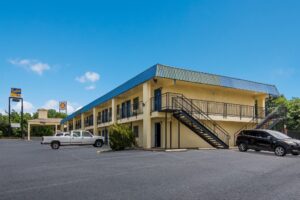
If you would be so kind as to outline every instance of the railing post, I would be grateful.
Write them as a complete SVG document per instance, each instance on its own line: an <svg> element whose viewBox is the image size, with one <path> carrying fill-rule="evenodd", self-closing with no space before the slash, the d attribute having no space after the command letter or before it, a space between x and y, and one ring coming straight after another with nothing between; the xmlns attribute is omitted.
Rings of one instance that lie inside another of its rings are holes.
<svg viewBox="0 0 300 200"><path fill-rule="evenodd" d="M227 103L224 103L223 108L223 117L226 118L227 116Z"/></svg>
<svg viewBox="0 0 300 200"><path fill-rule="evenodd" d="M181 110L183 110L183 95L181 95Z"/></svg>
<svg viewBox="0 0 300 200"><path fill-rule="evenodd" d="M166 109L169 109L168 105L169 105L168 99L169 97L169 93L166 93Z"/></svg>
<svg viewBox="0 0 300 200"><path fill-rule="evenodd" d="M209 114L209 102L207 100L206 113L208 116Z"/></svg>
<svg viewBox="0 0 300 200"><path fill-rule="evenodd" d="M193 101L194 100L190 99L191 107L191 115L193 115Z"/></svg>
<svg viewBox="0 0 300 200"><path fill-rule="evenodd" d="M240 105L240 119L242 119L242 105Z"/></svg>

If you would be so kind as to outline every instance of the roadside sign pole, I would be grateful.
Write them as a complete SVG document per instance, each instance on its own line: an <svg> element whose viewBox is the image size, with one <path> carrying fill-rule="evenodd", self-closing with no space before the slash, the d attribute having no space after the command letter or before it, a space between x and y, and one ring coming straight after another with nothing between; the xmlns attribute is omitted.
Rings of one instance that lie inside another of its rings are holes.
<svg viewBox="0 0 300 200"><path fill-rule="evenodd" d="M12 135L11 124L11 97L8 98L9 104L8 112L9 118L8 117L9 125L9 131L8 129L9 133L9 137L10 136Z"/></svg>
<svg viewBox="0 0 300 200"><path fill-rule="evenodd" d="M23 123L23 98L21 98L21 123L20 121L21 127L21 138L24 139Z"/></svg>
<svg viewBox="0 0 300 200"><path fill-rule="evenodd" d="M21 120L20 124L21 132L21 136L22 140L24 138L23 121L23 98L17 97L19 98L14 97L10 97L8 98L9 104L8 112L9 118L9 136L12 136L11 118L11 100L15 101L13 100L16 99L21 101Z"/></svg>

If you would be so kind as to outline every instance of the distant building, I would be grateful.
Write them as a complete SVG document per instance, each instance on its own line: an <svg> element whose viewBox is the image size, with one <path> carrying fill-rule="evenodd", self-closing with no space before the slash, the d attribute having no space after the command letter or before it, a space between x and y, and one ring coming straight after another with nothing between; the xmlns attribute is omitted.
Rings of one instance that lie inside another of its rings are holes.
<svg viewBox="0 0 300 200"><path fill-rule="evenodd" d="M60 123L62 119L60 118L48 118L48 110L46 109L38 109L38 118L36 119L28 120L28 130L27 139L30 140L31 134L31 127L36 126L53 126L54 132L56 133L60 128Z"/></svg>
<svg viewBox="0 0 300 200"><path fill-rule="evenodd" d="M61 121L66 130L83 129L88 130L96 134L102 135L109 139L108 128L115 123L123 123L131 126L139 146L145 148L193 148L206 147L227 148L234 145L235 133L248 123L251 122L255 123L261 120L265 117L265 100L270 95L276 96L280 94L274 85L265 84L234 78L176 68L163 65L157 64L143 72L116 88L73 113Z"/></svg>

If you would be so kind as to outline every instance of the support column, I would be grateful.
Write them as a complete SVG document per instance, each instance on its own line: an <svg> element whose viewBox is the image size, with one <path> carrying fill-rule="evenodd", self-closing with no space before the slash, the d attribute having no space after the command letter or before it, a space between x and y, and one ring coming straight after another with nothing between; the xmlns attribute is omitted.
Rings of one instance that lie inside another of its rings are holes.
<svg viewBox="0 0 300 200"><path fill-rule="evenodd" d="M170 121L170 149L172 149L172 121Z"/></svg>
<svg viewBox="0 0 300 200"><path fill-rule="evenodd" d="M180 123L178 119L178 149L180 149Z"/></svg>
<svg viewBox="0 0 300 200"><path fill-rule="evenodd" d="M27 139L30 140L30 133L31 129L31 125L28 121L28 126L27 135Z"/></svg>
<svg viewBox="0 0 300 200"><path fill-rule="evenodd" d="M143 148L151 148L151 136L152 132L151 119L151 114L150 116L151 108L151 82L149 81L145 83L143 83Z"/></svg>
<svg viewBox="0 0 300 200"><path fill-rule="evenodd" d="M96 135L97 135L97 111L95 106L93 109L93 134Z"/></svg>
<svg viewBox="0 0 300 200"><path fill-rule="evenodd" d="M114 98L113 97L111 106L112 108L112 123L115 124L117 120L117 116L116 105L116 99Z"/></svg>
<svg viewBox="0 0 300 200"><path fill-rule="evenodd" d="M57 124L55 124L55 133L57 133Z"/></svg>
<svg viewBox="0 0 300 200"><path fill-rule="evenodd" d="M73 130L77 129L76 128L76 120L74 116L73 121Z"/></svg>
<svg viewBox="0 0 300 200"><path fill-rule="evenodd" d="M69 129L69 121L67 121L67 132L71 131Z"/></svg>
<svg viewBox="0 0 300 200"><path fill-rule="evenodd" d="M82 113L81 116L81 130L84 130L85 126L84 125L84 113Z"/></svg>
<svg viewBox="0 0 300 200"><path fill-rule="evenodd" d="M165 129L165 149L167 149L167 112L165 112L165 123L164 121Z"/></svg>

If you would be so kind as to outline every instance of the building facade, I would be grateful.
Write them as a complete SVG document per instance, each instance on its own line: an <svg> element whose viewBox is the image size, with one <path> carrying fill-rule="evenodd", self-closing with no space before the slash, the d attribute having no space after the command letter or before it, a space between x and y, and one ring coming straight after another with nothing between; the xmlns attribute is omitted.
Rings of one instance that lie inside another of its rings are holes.
<svg viewBox="0 0 300 200"><path fill-rule="evenodd" d="M103 135L106 139L106 143L109 139L109 127L115 123L120 123L129 125L132 129L135 135L138 146L145 148L208 148L212 147L221 148L227 148L234 145L235 139L235 134L248 123L257 123L265 118L265 100L271 95L276 96L280 94L274 85L265 84L228 77L193 71L157 64L143 72L106 94L99 98L62 120L62 124L65 130L85 129L90 131L97 135Z"/></svg>

